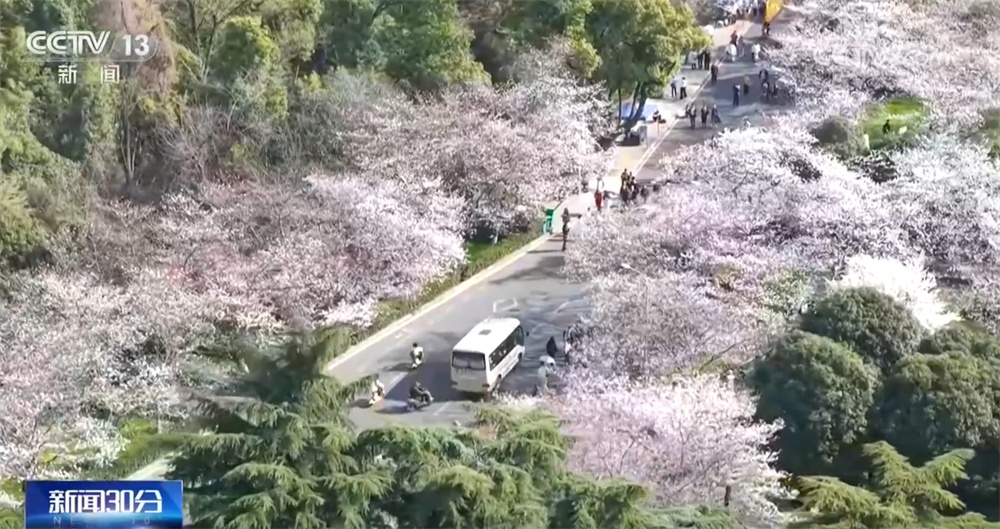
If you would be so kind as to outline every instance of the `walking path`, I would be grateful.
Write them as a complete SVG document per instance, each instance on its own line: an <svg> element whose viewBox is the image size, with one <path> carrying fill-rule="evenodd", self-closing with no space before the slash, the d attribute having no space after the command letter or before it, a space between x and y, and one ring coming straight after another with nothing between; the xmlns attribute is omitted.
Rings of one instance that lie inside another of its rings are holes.
<svg viewBox="0 0 1000 529"><path fill-rule="evenodd" d="M610 172L604 179L605 190L615 193L621 188L621 174L624 169L629 169L640 183L649 183L663 179L658 167L662 156L682 144L695 143L704 139L688 140L682 130L689 126L684 115L687 105L694 101L699 105L705 102L718 105L724 126L735 117L729 106L717 101L723 94L722 87L728 83L731 95L732 79L739 79L751 73L756 77L756 71L749 57L749 37L745 59L732 63L723 62L725 46L729 43L731 33L760 33L760 24L748 21L739 21L732 25L717 28L713 35L713 55L720 64L719 82L714 87L710 85L710 71L697 69L695 64L685 65L677 75L685 77L690 97L683 99L671 99L668 86L662 99L651 100L666 121L661 124L649 123L649 137L645 145L635 146L616 146ZM596 187L596 180L591 180L588 186L589 191L572 196L563 201L556 210L553 223L553 233L561 234L563 210L568 209L573 216L591 214L595 209L593 191ZM740 115L755 111L753 93L744 109L740 109ZM719 129L707 129L715 132Z"/></svg>
<svg viewBox="0 0 1000 529"><path fill-rule="evenodd" d="M549 240L498 275L457 295L454 299L427 313L422 319L417 317L406 326L396 330L365 354L356 356L354 361L364 363L359 372L369 373L374 365L397 363L396 356L418 338L429 354L425 362L431 371L439 364L448 367L449 361L435 362L434 353L446 352L485 312L517 316L530 325L532 339L544 340L544 336L562 329L576 318L574 312L581 296L579 285L570 285L556 273L562 264L558 259L552 267L547 265L558 252L558 243ZM619 176L623 168L630 168L640 181L650 181L648 167L655 165L677 135L686 129L686 122L678 122L688 101L664 99L658 102L658 108L667 121L658 131L655 124L650 129L650 139L647 145L636 147L620 147L616 149L611 173L605 180L607 189L616 191L620 186ZM451 424L454 419L464 418L466 412L443 398L435 409L421 414L393 416L399 422L406 420L439 421L443 424ZM582 193L565 199L555 210L554 233L561 233L561 213L567 208L574 214L587 213L593 206L593 193ZM131 480L160 479L168 469L166 459L159 459L129 476ZM423 383L436 395L446 396L451 385L446 373L427 372ZM682 72L688 81L691 98L698 98L708 77L708 71L693 70L688 67ZM736 28L730 26L717 29L714 41L716 47L726 44L733 30L752 30L753 25L743 22ZM404 373L402 379L394 372L386 380L390 396L408 386L409 372ZM744 75L740 64L723 64L720 68L720 79ZM545 292L547 300L533 300L539 290ZM719 107L725 121L727 115L721 103ZM379 415L372 415L381 423L387 419ZM568 320L556 322L550 319L564 317ZM346 370L352 366L348 365L336 368ZM707 94L715 94L715 89L708 89Z"/></svg>

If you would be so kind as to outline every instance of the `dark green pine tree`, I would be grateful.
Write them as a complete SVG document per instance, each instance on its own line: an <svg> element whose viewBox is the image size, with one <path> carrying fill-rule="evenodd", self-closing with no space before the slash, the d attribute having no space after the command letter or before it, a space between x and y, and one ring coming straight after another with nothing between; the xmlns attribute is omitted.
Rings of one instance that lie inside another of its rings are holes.
<svg viewBox="0 0 1000 529"><path fill-rule="evenodd" d="M871 465L868 481L863 487L849 485L835 478L824 476L798 478L797 485L801 493L800 499L803 505L799 520L790 525L790 529L826 528L831 529L896 529L900 528L925 529L1000 529L1000 524L989 522L979 513L963 513L965 506L956 495L947 489L966 477L964 470L966 464L974 455L973 450L954 450L938 456L919 467L914 466L885 441L864 445L864 455Z"/></svg>
<svg viewBox="0 0 1000 529"><path fill-rule="evenodd" d="M394 520L392 524L370 526L379 528L414 529L445 527L457 529L546 527L564 529L668 529L686 527L701 529L734 529L739 526L728 513L697 508L665 510L647 508L648 491L640 486L618 480L600 482L566 472L566 455L572 441L560 433L558 420L546 413L497 407L479 408L477 426L469 430L392 428L362 432L359 437L357 458L364 459L378 458L395 476L394 489L377 501L382 520Z"/></svg>
<svg viewBox="0 0 1000 529"><path fill-rule="evenodd" d="M240 375L213 394L195 396L204 435L187 435L180 445L167 478L185 482L187 506L194 527L248 529L281 527L307 529L334 527L367 528L372 498L381 497L391 486L392 478L385 468L349 456L356 437L347 417L349 403L367 387L368 379L345 385L321 372L328 361L348 347L350 335L347 331L333 331L320 335L304 335L293 338L274 351L246 347L225 355Z"/></svg>

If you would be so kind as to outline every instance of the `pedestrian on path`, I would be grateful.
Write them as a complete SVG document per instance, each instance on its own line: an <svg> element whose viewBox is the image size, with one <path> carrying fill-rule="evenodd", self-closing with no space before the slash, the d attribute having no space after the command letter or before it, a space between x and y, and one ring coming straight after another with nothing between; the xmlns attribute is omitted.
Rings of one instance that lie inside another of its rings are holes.
<svg viewBox="0 0 1000 529"><path fill-rule="evenodd" d="M562 228L562 242L561 251L565 251L567 246L568 236L570 230L570 226L568 222L564 222Z"/></svg>
<svg viewBox="0 0 1000 529"><path fill-rule="evenodd" d="M761 48L760 44L755 42L751 48L751 53L752 61L756 63L760 59Z"/></svg>
<svg viewBox="0 0 1000 529"><path fill-rule="evenodd" d="M676 77L671 80L670 87L671 95L671 99L672 98L676 99L678 96L678 91L677 87L678 81Z"/></svg>
<svg viewBox="0 0 1000 529"><path fill-rule="evenodd" d="M726 51L727 58L728 62L734 62L736 58L737 52L737 47L735 43L732 43L727 46Z"/></svg>
<svg viewBox="0 0 1000 529"><path fill-rule="evenodd" d="M764 99L767 100L770 98L770 86L769 84L766 80L762 82L761 86L762 94Z"/></svg>
<svg viewBox="0 0 1000 529"><path fill-rule="evenodd" d="M734 84L732 89L733 95L733 107L739 106L740 100L740 84Z"/></svg>
<svg viewBox="0 0 1000 529"><path fill-rule="evenodd" d="M687 107L686 113L689 119L690 125L692 129L696 127L697 112L694 104L693 103Z"/></svg>
<svg viewBox="0 0 1000 529"><path fill-rule="evenodd" d="M718 64L713 62L710 67L711 84L714 86L716 85L718 79L719 69Z"/></svg>
<svg viewBox="0 0 1000 529"><path fill-rule="evenodd" d="M681 76L680 81L679 89L680 95L680 99L686 99L688 94L687 90L686 77Z"/></svg>
<svg viewBox="0 0 1000 529"><path fill-rule="evenodd" d="M721 117L720 117L717 105L713 105L711 112L711 116L713 129L717 125L721 124Z"/></svg>
<svg viewBox="0 0 1000 529"><path fill-rule="evenodd" d="M750 89L750 81L748 76L744 76L743 83L743 95L749 95Z"/></svg>
<svg viewBox="0 0 1000 529"><path fill-rule="evenodd" d="M649 195L649 190L648 186L644 185L640 187L640 193L642 200L644 203L648 201Z"/></svg>
<svg viewBox="0 0 1000 529"><path fill-rule="evenodd" d="M710 112L707 105L703 105L700 112L701 124L704 129L707 125L707 122Z"/></svg>

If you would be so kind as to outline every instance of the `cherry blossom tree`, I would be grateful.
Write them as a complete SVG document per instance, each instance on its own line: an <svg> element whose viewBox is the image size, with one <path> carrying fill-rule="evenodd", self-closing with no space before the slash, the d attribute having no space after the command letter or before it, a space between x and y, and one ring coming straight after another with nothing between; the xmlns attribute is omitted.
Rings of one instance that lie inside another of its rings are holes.
<svg viewBox="0 0 1000 529"><path fill-rule="evenodd" d="M595 279L592 293L593 306L590 316L594 329L573 354L594 371L609 374L627 374L636 379L680 372L718 360L736 364L751 359L764 338L770 322L767 311L751 311L749 304L734 302L728 303L693 275L667 272L657 277L648 277L637 271L636 275L618 275Z"/></svg>
<svg viewBox="0 0 1000 529"><path fill-rule="evenodd" d="M899 177L884 184L885 194L894 214L908 233L913 243L932 259L931 265L947 274L970 280L992 278L1000 261L1000 168L983 147L947 136L934 136L917 147L894 154L893 159Z"/></svg>
<svg viewBox="0 0 1000 529"><path fill-rule="evenodd" d="M783 519L771 500L788 495L779 482L784 476L773 468L775 455L764 448L782 425L752 422L755 402L742 388L710 374L638 385L622 379L574 379L565 394L542 400L541 405L554 411L563 421L565 431L576 438L569 460L576 469L597 477L620 476L630 478L654 488L658 503L669 505L731 501L730 506L746 523L774 525Z"/></svg>
<svg viewBox="0 0 1000 529"><path fill-rule="evenodd" d="M977 31L968 22L970 12L976 12L975 2L930 2L925 5L913 5L892 0L870 0L846 3L816 0L797 10L802 15L791 28L777 35L781 47L768 50L767 59L773 69L795 84L797 97L815 108L825 106L830 87L845 87L862 96L910 95L930 102L932 111L939 118L937 126L967 126L978 120L979 110L997 106L1000 90L1000 56L989 51L997 48L995 40Z"/></svg>
<svg viewBox="0 0 1000 529"><path fill-rule="evenodd" d="M466 229L484 228L502 235L537 219L542 203L562 198L577 189L581 182L606 171L608 153L601 151L594 134L599 129L601 101L595 88L574 82L564 68L546 73L536 64L543 61L529 58L522 68L522 81L501 92L479 86L456 88L437 98L406 107L390 95L369 107L354 104L352 111L366 127L350 134L356 145L351 149L354 166L380 181L390 179L432 190L438 194L461 199Z"/></svg>
<svg viewBox="0 0 1000 529"><path fill-rule="evenodd" d="M849 258L844 276L831 283L831 288L855 288L868 287L873 288L891 297L908 308L922 325L932 332L959 319L957 314L952 313L937 295L937 281L927 270L924 259L916 259L906 262L893 259L878 258L862 255L857 255Z"/></svg>
<svg viewBox="0 0 1000 529"><path fill-rule="evenodd" d="M572 277L597 284L590 297L596 308L593 324L621 340L621 356L637 355L645 365L683 367L729 350L733 361L748 357L757 338L797 311L820 279L833 277L854 254L905 257L915 255L875 185L815 148L808 133L788 127L771 131L752 128L725 133L709 142L680 152L664 166L670 180L665 190L644 205L587 219L577 228L577 242L567 250L566 270ZM623 268L641 271L625 280L637 283L630 287L598 279L623 274ZM609 349L620 355L614 344L601 343L594 351ZM637 336L641 331L654 332L654 336ZM658 361L648 355L666 355Z"/></svg>
<svg viewBox="0 0 1000 529"><path fill-rule="evenodd" d="M397 182L374 183L361 178L314 175L306 179L305 190L284 192L280 189L218 186L207 188L203 203L186 196L175 196L156 227L163 247L170 249L159 256L160 264L174 276L180 288L217 297L242 327L267 328L284 325L352 323L364 325L374 316L375 302L384 299L413 296L422 286L463 261L460 209L455 200L428 193L416 193Z"/></svg>
<svg viewBox="0 0 1000 529"><path fill-rule="evenodd" d="M97 409L110 420L136 414L165 418L184 414L179 393L183 368L176 353L187 338L203 331L217 309L195 295L176 291L171 283L158 275L140 274L139 288L109 286L86 274L68 275L47 271L35 276L17 275L5 287L6 297L0 300L0 344L0 400L8 404L0 418L0 475L31 476L53 469L53 465L40 467L39 454L50 451L61 457L56 467L69 467L82 461L108 461L121 447L121 440L107 422L87 415ZM154 336L166 346L154 351L142 349Z"/></svg>

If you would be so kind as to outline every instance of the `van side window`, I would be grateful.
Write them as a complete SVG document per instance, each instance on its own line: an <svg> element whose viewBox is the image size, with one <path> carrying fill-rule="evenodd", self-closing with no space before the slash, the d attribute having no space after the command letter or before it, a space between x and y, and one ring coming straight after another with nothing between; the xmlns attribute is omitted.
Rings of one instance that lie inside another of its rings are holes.
<svg viewBox="0 0 1000 529"><path fill-rule="evenodd" d="M525 337L524 334L524 330L522 326L518 326L514 333L514 340L516 345L523 346Z"/></svg>
<svg viewBox="0 0 1000 529"><path fill-rule="evenodd" d="M493 352L490 356L490 365L491 369L496 367L515 349L516 341L514 334L512 334L505 339Z"/></svg>

